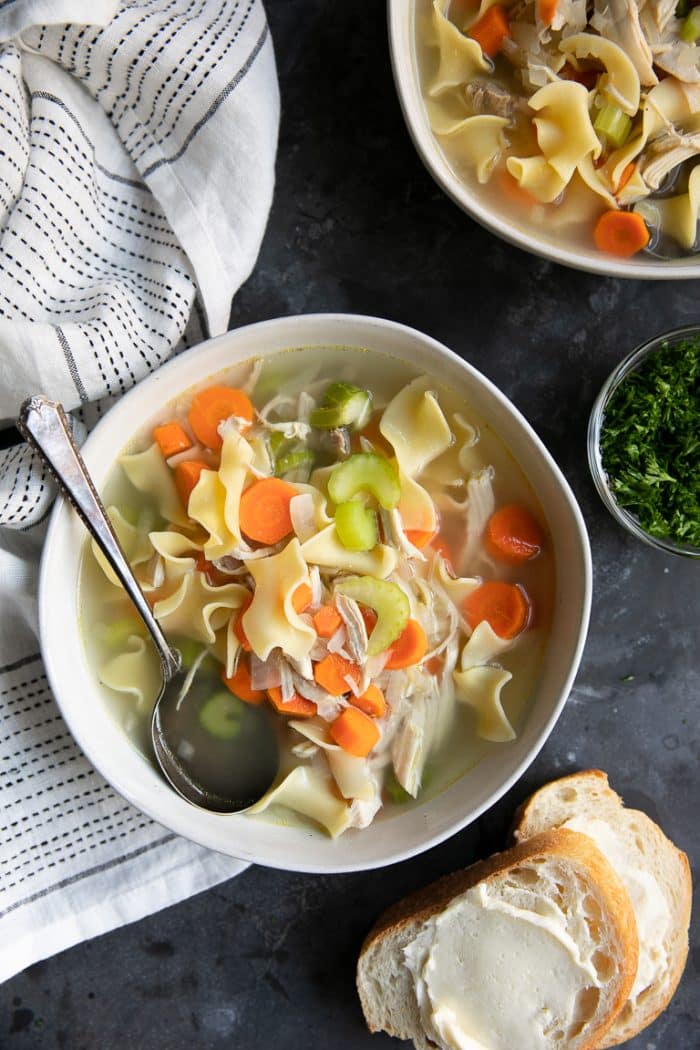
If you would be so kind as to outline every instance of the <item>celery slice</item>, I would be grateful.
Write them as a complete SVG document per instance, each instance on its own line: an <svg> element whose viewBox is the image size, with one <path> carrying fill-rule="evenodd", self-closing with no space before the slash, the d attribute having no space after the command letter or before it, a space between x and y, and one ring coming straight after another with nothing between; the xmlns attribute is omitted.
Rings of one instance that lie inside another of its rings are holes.
<svg viewBox="0 0 700 1050"><path fill-rule="evenodd" d="M358 501L352 500L338 505L335 514L335 525L338 536L345 549L352 551L370 551L375 547L379 539L376 513Z"/></svg>
<svg viewBox="0 0 700 1050"><path fill-rule="evenodd" d="M680 36L683 41L690 43L696 43L700 37L700 8L696 7L688 13L684 20L680 30Z"/></svg>
<svg viewBox="0 0 700 1050"><path fill-rule="evenodd" d="M387 649L402 634L410 616L410 605L407 595L397 584L368 576L352 576L339 581L334 590L374 610L377 616L377 621L368 640L367 656L371 657Z"/></svg>
<svg viewBox="0 0 700 1050"><path fill-rule="evenodd" d="M206 701L200 710L198 716L200 725L211 735L223 740L231 740L238 736L241 731L241 725L244 714L244 703L228 691L216 693Z"/></svg>
<svg viewBox="0 0 700 1050"><path fill-rule="evenodd" d="M320 406L312 411L309 418L311 425L319 428L330 429L343 426L351 426L355 429L360 429L368 422L371 412L371 394L366 390L345 382L334 382L327 388Z"/></svg>
<svg viewBox="0 0 700 1050"><path fill-rule="evenodd" d="M358 493L366 492L375 497L380 505L386 509L392 509L398 505L401 492L398 471L387 459L375 453L358 453L351 456L335 468L328 479L328 491L331 498L336 505L352 500Z"/></svg>
<svg viewBox="0 0 700 1050"><path fill-rule="evenodd" d="M125 617L106 623L102 623L97 626L97 636L108 648L122 650L130 637L136 635L143 636L145 632L145 627L140 619L133 617Z"/></svg>
<svg viewBox="0 0 700 1050"><path fill-rule="evenodd" d="M275 472L277 476L282 477L293 472L305 472L307 476L313 468L315 461L314 453L307 449L297 449L285 453L277 458L275 465Z"/></svg>
<svg viewBox="0 0 700 1050"><path fill-rule="evenodd" d="M617 106L611 103L605 103L598 113L594 123L595 130L604 137L613 148L619 148L628 140L632 125L631 118Z"/></svg>

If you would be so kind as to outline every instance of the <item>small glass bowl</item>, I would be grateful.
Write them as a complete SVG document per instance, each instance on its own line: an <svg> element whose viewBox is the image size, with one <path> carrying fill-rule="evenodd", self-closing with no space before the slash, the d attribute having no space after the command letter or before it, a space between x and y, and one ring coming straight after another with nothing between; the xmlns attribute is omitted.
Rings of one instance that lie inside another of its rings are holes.
<svg viewBox="0 0 700 1050"><path fill-rule="evenodd" d="M588 461L593 480L600 497L611 515L635 537L660 550L673 554L700 559L700 548L690 545L651 535L643 529L636 517L620 506L617 502L609 485L607 476L603 466L600 448L600 438L606 407L613 393L624 378L643 364L648 358L665 344L674 345L686 338L700 337L700 325L689 325L657 336L640 345L622 361L606 380L593 406L589 420L587 440Z"/></svg>

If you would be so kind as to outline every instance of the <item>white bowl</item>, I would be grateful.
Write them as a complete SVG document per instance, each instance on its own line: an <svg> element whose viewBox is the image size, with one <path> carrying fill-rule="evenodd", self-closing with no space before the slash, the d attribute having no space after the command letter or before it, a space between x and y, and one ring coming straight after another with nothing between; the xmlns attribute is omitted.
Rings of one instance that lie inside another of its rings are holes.
<svg viewBox="0 0 700 1050"><path fill-rule="evenodd" d="M568 695L580 658L588 625L591 590L590 550L583 520L567 482L528 423L496 387L447 348L419 332L389 321L359 316L327 314L282 318L235 330L183 353L130 391L99 422L84 445L83 455L99 489L129 436L156 423L166 402L202 379L251 356L264 356L296 346L367 346L420 366L472 400L517 458L544 507L553 541L556 571L556 592L552 628L536 693L518 740L495 750L441 795L408 811L390 810L364 831L347 833L336 841L302 829L282 827L240 815L216 815L192 807L175 794L147 760L134 747L108 711L105 694L88 665L78 626L78 572L85 531L68 505L60 500L53 513L42 560L39 600L42 651L53 692L71 732L92 763L117 791L155 820L194 841L240 859L284 869L319 872L338 872L374 868L409 857L441 841L473 821L507 791L534 759L555 724Z"/></svg>
<svg viewBox="0 0 700 1050"><path fill-rule="evenodd" d="M683 259L666 262L640 256L626 260L601 253L594 248L572 248L547 235L546 226L536 235L518 227L507 215L494 209L485 194L475 193L452 169L431 129L421 91L415 47L414 24L415 0L387 0L390 49L395 82L399 99L407 126L420 157L433 178L456 204L493 233L525 250L573 268L612 276L645 279L687 279L700 277L700 254Z"/></svg>

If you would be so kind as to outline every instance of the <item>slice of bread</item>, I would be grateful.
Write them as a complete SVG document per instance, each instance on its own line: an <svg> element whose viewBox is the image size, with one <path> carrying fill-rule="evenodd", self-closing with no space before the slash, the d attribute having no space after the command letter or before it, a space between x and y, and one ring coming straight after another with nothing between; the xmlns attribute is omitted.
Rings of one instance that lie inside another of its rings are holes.
<svg viewBox="0 0 700 1050"><path fill-rule="evenodd" d="M635 921L627 892L607 861L587 836L565 830L542 833L511 849L444 878L387 910L366 938L358 961L357 986L368 1029L412 1040L419 1050L448 1045L434 1029L435 1012L426 1019L425 1000L418 988L415 959L437 926L458 938L454 953L459 973L449 998L466 1016L466 1026L472 1029L460 1044L494 1050L590 1050L598 1045L629 994L637 967L638 950ZM573 947L578 965L587 966L590 975L569 988L571 959L562 945ZM500 946L494 947L493 912L505 912L504 925L495 929ZM559 936L538 929L548 916L556 920ZM428 967L422 955L420 974L434 974L438 965L434 954ZM506 1004L503 1009L489 1008L489 989ZM463 908L470 924L463 943L459 941ZM564 954L554 967L547 962L550 952ZM557 1000L551 986L564 983ZM532 947L533 938L542 951ZM566 1009L559 1009L563 997Z"/></svg>
<svg viewBox="0 0 700 1050"><path fill-rule="evenodd" d="M688 858L669 841L657 825L642 812L625 808L623 801L609 786L606 774L598 770L589 770L562 778L546 785L527 800L515 816L514 839L520 843L544 831L564 827L590 835L615 869L630 895L637 920L640 948L639 969L630 996L600 1046L607 1047L627 1041L653 1021L669 1002L680 980L687 956L692 887Z"/></svg>

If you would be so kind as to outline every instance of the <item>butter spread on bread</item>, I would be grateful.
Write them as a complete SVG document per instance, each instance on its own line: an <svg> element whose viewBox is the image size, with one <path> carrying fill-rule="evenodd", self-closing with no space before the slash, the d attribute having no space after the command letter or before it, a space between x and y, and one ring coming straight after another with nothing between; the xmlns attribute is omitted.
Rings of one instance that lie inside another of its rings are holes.
<svg viewBox="0 0 700 1050"><path fill-rule="evenodd" d="M638 948L634 918L628 894L604 856L588 837L564 829L536 836L516 847L439 881L388 910L365 941L358 964L357 985L368 1026L374 1031L383 1029L400 1038L411 1038L420 1050L436 1046L448 1050L588 1050L597 1045L629 994L637 970Z"/></svg>
<svg viewBox="0 0 700 1050"><path fill-rule="evenodd" d="M688 859L646 814L625 807L622 799L609 787L606 774L598 770L586 770L547 784L524 803L516 817L514 839L519 842L543 831L562 827L588 834L607 858L625 886L632 901L639 937L639 963L634 983L628 999L600 1046L605 1047L625 1042L646 1027L668 1004L680 980L687 956L692 889Z"/></svg>

